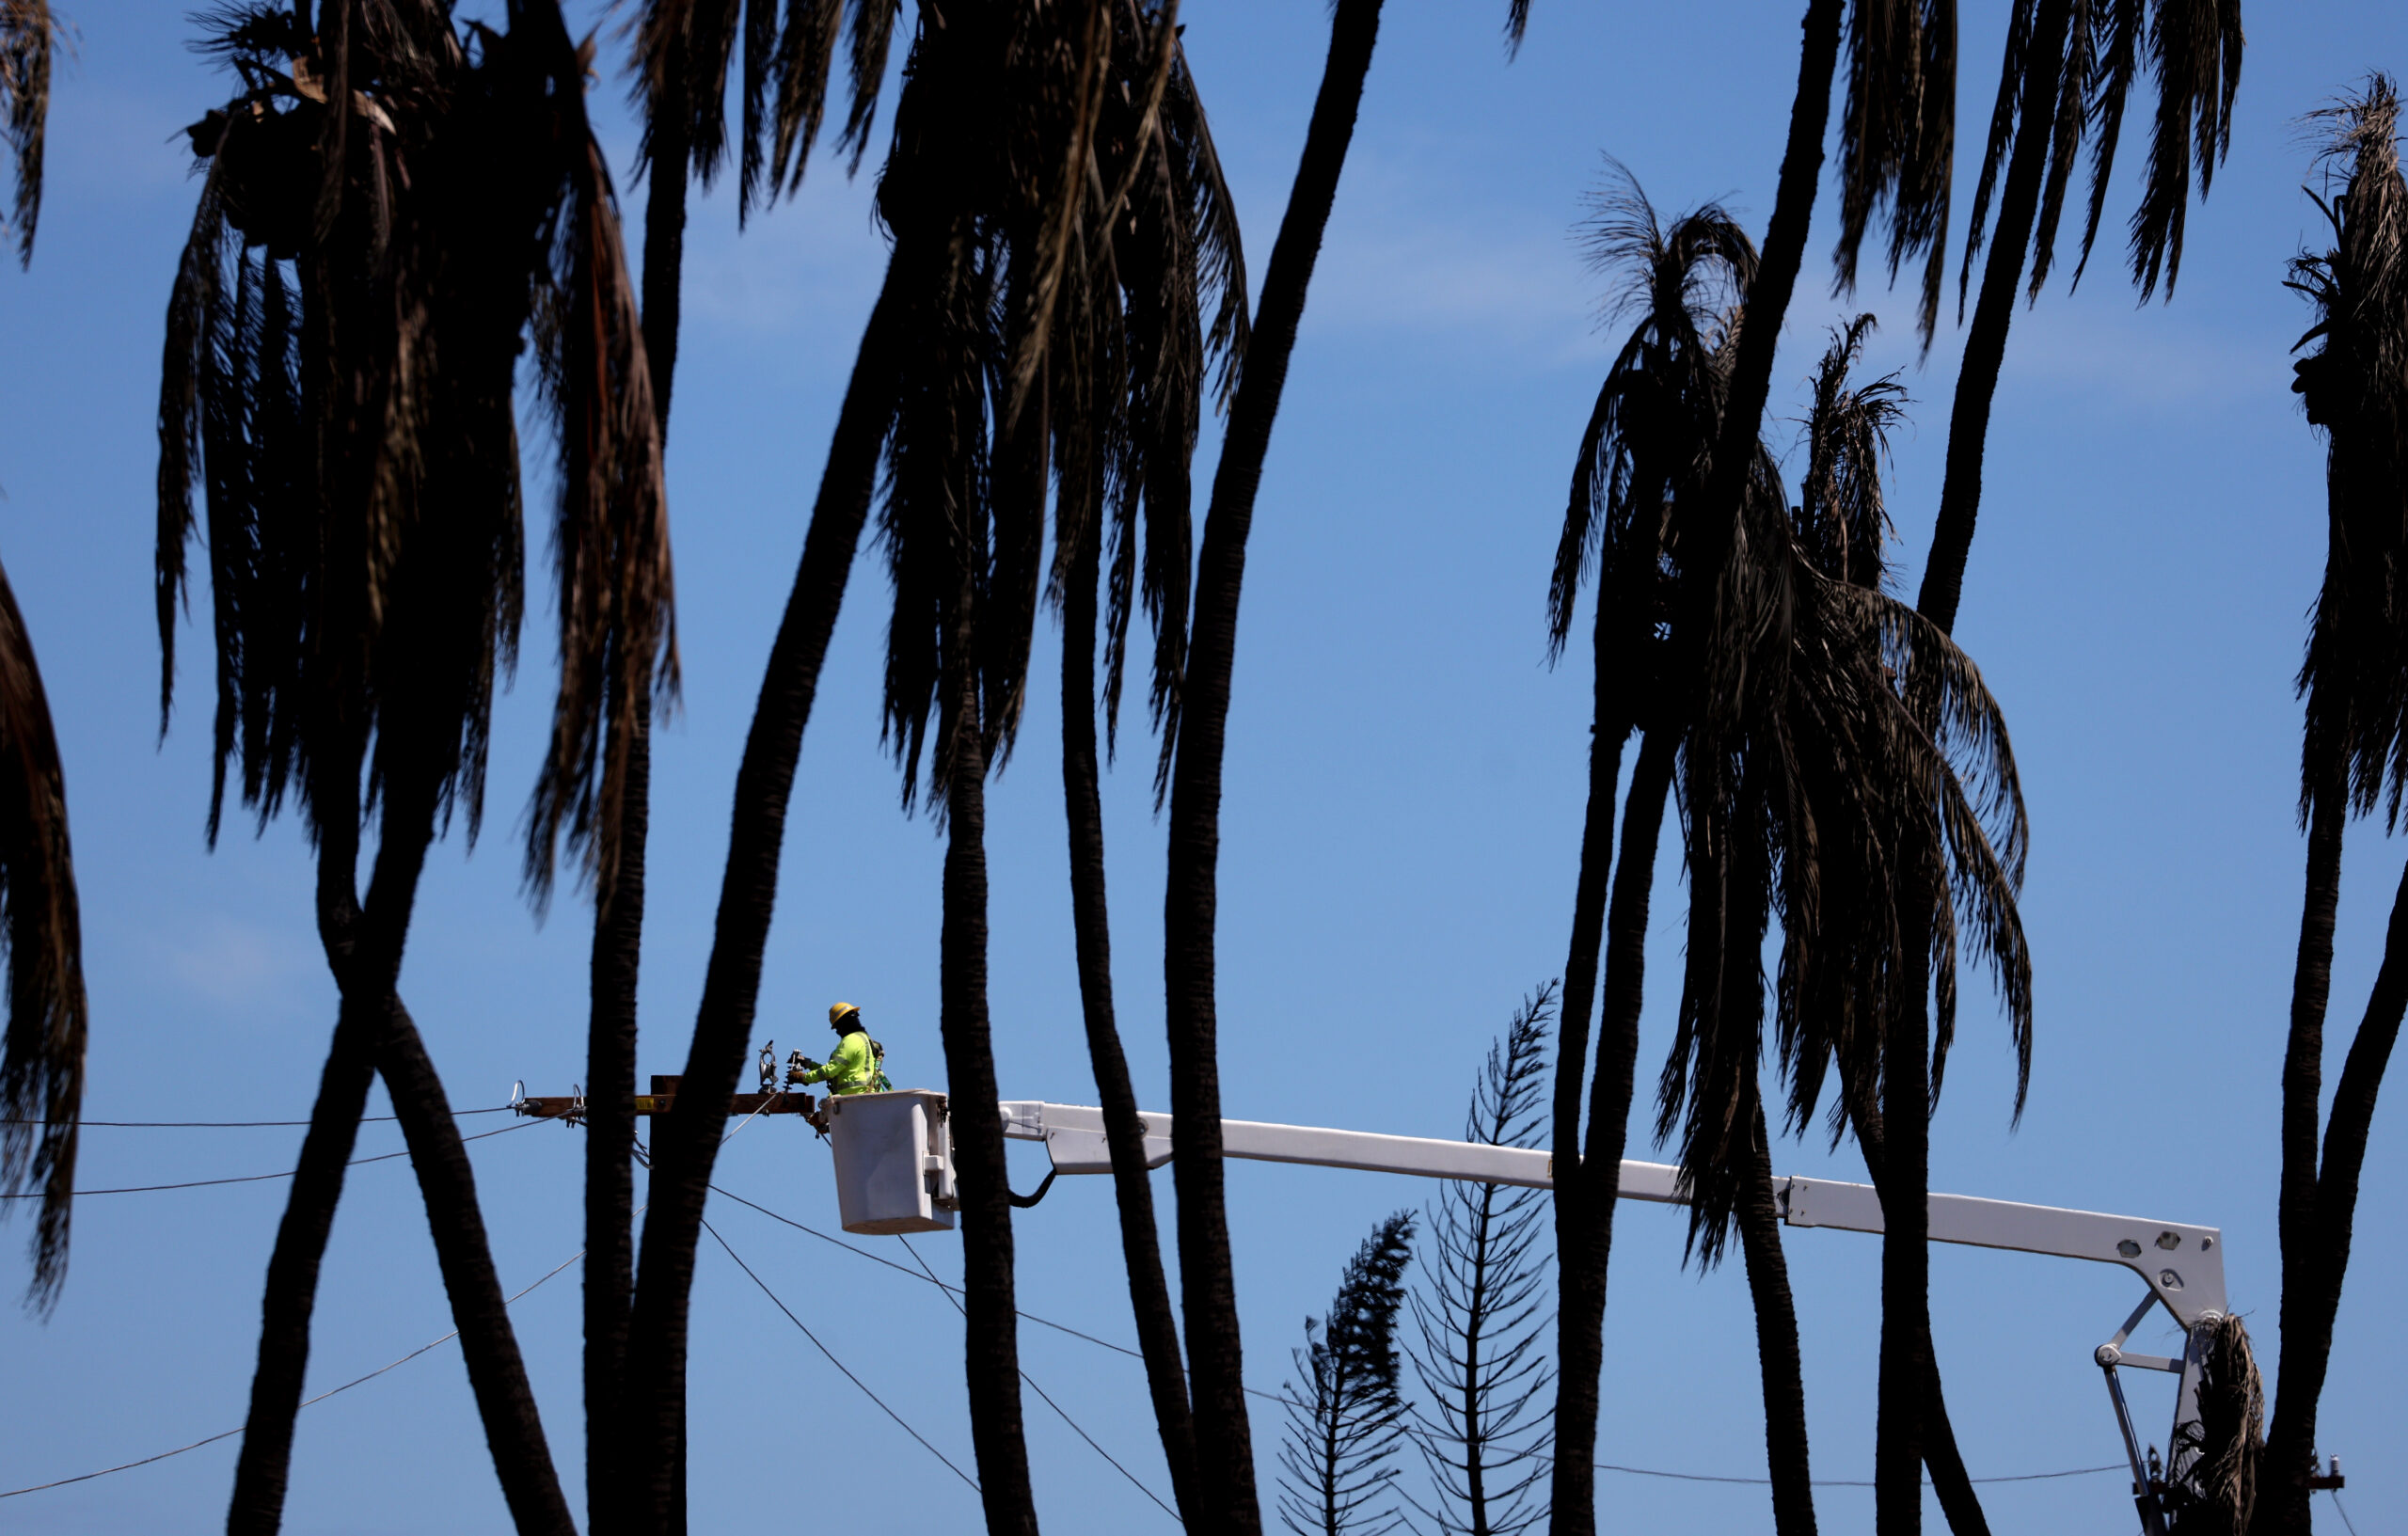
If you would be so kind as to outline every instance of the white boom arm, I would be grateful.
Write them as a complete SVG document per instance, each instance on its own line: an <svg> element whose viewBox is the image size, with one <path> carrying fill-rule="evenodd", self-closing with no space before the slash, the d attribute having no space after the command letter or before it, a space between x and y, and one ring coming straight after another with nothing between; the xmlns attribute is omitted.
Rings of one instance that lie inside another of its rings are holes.
<svg viewBox="0 0 2408 1536"><path fill-rule="evenodd" d="M2216 1228L1952 1195L1929 1196L1930 1240L2111 1263L2135 1272L2185 1328L2226 1311L2227 1304L2220 1233ZM1545 1151L1465 1142L1224 1119L1223 1156L1542 1188L1552 1186L1552 1157ZM1065 1175L1110 1172L1101 1109L1039 1101L1003 1103L1006 1137L1045 1142L1055 1172ZM1790 1226L1880 1233L1884 1219L1877 1192L1869 1184L1790 1176L1774 1180L1783 1219ZM1687 1203L1673 1165L1626 1160L1621 1165L1619 1196L1658 1203ZM1148 1166L1160 1167L1170 1158L1170 1116L1146 1113Z"/></svg>
<svg viewBox="0 0 2408 1536"><path fill-rule="evenodd" d="M1937 1193L1928 1196L1929 1240L2107 1263L2126 1268L2145 1279L2150 1294L2094 1359L2105 1370L2148 1528L2161 1530L2147 1489L2150 1482L2115 1374L2117 1366L2143 1367L2181 1375L2171 1447L2182 1444L2181 1426L2195 1422L2199 1360L2207 1328L2227 1310L2222 1236L2218 1228ZM1529 1187L1551 1187L1553 1158L1545 1151L1465 1142L1227 1119L1222 1122L1223 1156ZM1101 1109L1035 1101L1002 1103L1006 1138L1044 1141L1055 1174L1103 1174L1112 1171ZM1884 1229L1882 1204L1874 1185L1793 1176L1773 1180L1779 1208L1786 1225L1878 1233ZM2124 1353L2120 1346L2154 1303L2163 1305L2193 1340L2179 1359ZM1687 1203L1676 1166L1625 1159L1620 1168L1619 1197L1671 1204ZM1147 1166L1158 1168L1171 1159L1170 1116L1144 1113Z"/></svg>

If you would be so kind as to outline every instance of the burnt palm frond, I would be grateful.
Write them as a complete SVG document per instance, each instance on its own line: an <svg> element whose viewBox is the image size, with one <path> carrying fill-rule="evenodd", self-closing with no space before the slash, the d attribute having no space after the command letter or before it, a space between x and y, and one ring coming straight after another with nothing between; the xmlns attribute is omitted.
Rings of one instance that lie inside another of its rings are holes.
<svg viewBox="0 0 2408 1536"><path fill-rule="evenodd" d="M1877 589L1888 576L1881 556L1891 530L1884 502L1883 477L1890 430L1903 420L1906 395L1895 372L1853 388L1849 376L1876 323L1870 313L1860 315L1835 336L1814 378L1814 404L1808 420L1807 463L1796 529L1806 559L1826 576Z"/></svg>
<svg viewBox="0 0 2408 1536"><path fill-rule="evenodd" d="M1609 318L1635 315L1633 328L1608 371L1578 451L1548 593L1549 657L1558 658L1569 636L1580 587L1595 572L1600 604L1624 629L1623 648L1643 650L1656 630L1662 562L1677 502L1701 499L1710 466L1734 305L1754 277L1756 252L1743 228L1720 206L1709 204L1665 225L1626 168L1609 160L1610 182L1597 197L1587 232L1593 264L1625 278L1608 309Z"/></svg>
<svg viewBox="0 0 2408 1536"><path fill-rule="evenodd" d="M13 229L22 265L29 266L41 201L46 123L54 51L57 45L59 29L45 0L0 0L0 138L13 153L15 183L11 214L0 222L0 232Z"/></svg>
<svg viewBox="0 0 2408 1536"><path fill-rule="evenodd" d="M2330 129L2325 150L2330 196L2319 198L2333 233L2329 248L2293 261L2289 284L2310 302L2315 322L2296 345L2313 349L2294 366L2308 421L2326 435L2330 553L2297 686L2306 701L2301 808L2304 823L2322 797L2344 795L2353 813L2365 816L2387 798L2389 822L2397 827L2408 772L2408 602L2401 594L2403 566L2408 564L2408 181L2403 181L2399 147L2400 102L2392 81L2379 73L2357 94L2318 116Z"/></svg>
<svg viewBox="0 0 2408 1536"><path fill-rule="evenodd" d="M1014 742L1038 605L1067 578L1061 559L1099 524L1110 529L1104 710L1116 727L1129 620L1142 607L1156 633L1153 705L1168 740L1175 727L1190 555L1189 468L1206 395L1225 384L1245 340L1244 267L1233 211L1193 80L1180 53L1172 6L1100 4L925 24L916 36L878 203L911 294L896 332L897 382L885 434L887 476L879 525L896 600L889 631L885 737L906 773L906 803L915 802L924 753L936 803L957 753L927 735L965 604L977 611L957 653L976 673L983 760L999 765ZM1048 492L1058 526L1050 583L1043 557Z"/></svg>
<svg viewBox="0 0 2408 1536"><path fill-rule="evenodd" d="M657 445L609 185L581 110L587 54L572 44L552 5L513 4L506 34L473 25L457 36L438 8L403 0L343 6L345 71L367 86L336 95L336 67L290 12L263 3L218 12L208 46L244 88L190 131L206 179L171 302L162 390L158 595L165 708L173 682L172 641L198 481L206 498L217 668L215 832L230 766L240 764L240 799L265 822L294 793L316 823L315 771L365 760L370 800L404 778L479 827L494 675L512 667L523 609L523 538L514 391L518 353L532 331L561 439L564 696L534 820L546 840L609 799L613 771L593 742L605 670L622 673L620 711L649 706L655 682L673 683ZM346 145L330 224L316 176L338 118Z"/></svg>
<svg viewBox="0 0 2408 1536"><path fill-rule="evenodd" d="M2131 220L2130 253L2132 275L2145 301L2154 290L2162 270L2169 297L2178 273L2192 164L2195 161L2201 197L2209 192L2215 166L2228 152L2232 106L2239 82L2243 46L2240 0L2162 0L2155 8L2148 36L2148 55L2158 96L2145 190Z"/></svg>
<svg viewBox="0 0 2408 1536"><path fill-rule="evenodd" d="M685 158L687 173L708 188L732 159L727 107L731 75L736 76L740 115L732 150L737 176L739 223L757 207L798 190L827 114L830 78L840 49L848 54L849 106L842 141L859 166L881 87L898 0L786 0L782 23L777 0L649 0L634 33L635 105L645 122L642 154L675 153Z"/></svg>
<svg viewBox="0 0 2408 1536"><path fill-rule="evenodd" d="M556 846L564 835L597 890L610 890L615 877L628 753L642 714L673 699L678 682L669 533L660 441L635 283L626 262L615 196L574 81L563 81L562 94L562 192L551 211L534 319L543 395L558 442L560 471L553 536L559 598L561 675L549 748L531 806L526 877L540 904L551 885Z"/></svg>
<svg viewBox="0 0 2408 1536"><path fill-rule="evenodd" d="M2020 0L2013 10L1960 277L1960 309L1982 245L1990 202L2016 143L2026 93L2053 79L2053 95L2044 113L2044 180L2032 241L2027 293L2036 297L2053 269L2055 243L2073 172L2087 141L2091 165L2089 190L2073 284L2082 280L2103 217L2106 196L2129 103L2146 56L2156 91L2147 172L2130 227L2131 276L2144 301L2155 293L2162 276L2169 297L2178 272L2194 160L2202 198L2228 148L2232 103L2238 87L2243 44L2239 0ZM2044 21L2063 28L2055 55L2039 56Z"/></svg>
<svg viewBox="0 0 2408 1536"><path fill-rule="evenodd" d="M1708 1265L1721 1259L1752 1160L1766 1027L1760 949L1773 921L1782 932L1772 1011L1777 1059L1788 1084L1790 1126L1803 1131L1835 1064L1846 1085L1831 1134L1842 1133L1846 1105L1870 1095L1882 1069L1883 1022L1925 1006L1916 986L1927 976L1934 1011L1933 1083L1938 1083L1955 1030L1959 957L1974 958L2000 995L2018 1056L2017 1115L2029 1082L2031 965L2016 906L2028 844L2020 786L2002 711L1972 661L1939 629L1887 592L1881 461L1903 402L1893 378L1850 384L1866 326L1861 321L1836 335L1816 376L1803 499L1789 513L1770 491L1753 498L1724 579L1731 628L1701 642L1733 654L1702 686L1725 698L1697 700L1684 742L1680 782L1691 874L1688 950L1674 1042L1658 1082L1656 1137L1677 1137L1691 1204L1690 1252ZM1909 934L1931 934L1926 960L1906 953Z"/></svg>
<svg viewBox="0 0 2408 1536"><path fill-rule="evenodd" d="M81 959L79 910L70 842L62 771L49 707L24 620L4 573L0 573L0 931L6 931L8 1014L0 1059L0 1193L13 1201L40 1190L28 1303L40 1311L55 1305L68 1261L87 1020Z"/></svg>
<svg viewBox="0 0 2408 1536"><path fill-rule="evenodd" d="M1917 331L1927 348L1936 326L1947 243L1953 165L1957 39L1954 0L1852 0L1847 25L1848 94L1841 121L1841 237L1834 254L1837 292L1851 293L1857 283L1860 249L1873 214L1885 203L1889 210L1888 267L1893 283L1909 258L1924 253Z"/></svg>

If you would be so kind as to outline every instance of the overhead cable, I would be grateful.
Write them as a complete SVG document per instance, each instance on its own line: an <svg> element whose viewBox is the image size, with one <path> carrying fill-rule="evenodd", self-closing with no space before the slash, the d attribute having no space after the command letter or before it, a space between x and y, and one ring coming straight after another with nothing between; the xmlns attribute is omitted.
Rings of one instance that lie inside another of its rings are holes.
<svg viewBox="0 0 2408 1536"><path fill-rule="evenodd" d="M132 1462L88 1473L0 1493L2 1499L88 1481L162 1461L244 1433L244 1425L195 1442ZM386 1365L307 1400L298 1406L303 1409L376 1378L459 1337L457 1328ZM586 1251L582 1249L504 1301L504 1306L515 1303L581 1259Z"/></svg>
<svg viewBox="0 0 2408 1536"><path fill-rule="evenodd" d="M832 1364L900 1427L926 1449L974 1492L984 1493L978 1483L924 1437L880 1399L847 1367L828 1348L735 1251L705 1219L702 1225L728 1255Z"/></svg>
<svg viewBox="0 0 2408 1536"><path fill-rule="evenodd" d="M314 1123L310 1120L222 1121L170 1122L163 1121L124 1121L84 1119L62 1121L13 1117L0 1119L0 1125L101 1127L126 1128L244 1128L307 1127ZM507 1112L511 1106L505 1105L448 1112L455 1117ZM361 1116L358 1123L388 1122L397 1120L398 1116Z"/></svg>
<svg viewBox="0 0 2408 1536"><path fill-rule="evenodd" d="M868 1259L936 1286L950 1294L958 1290L930 1274L922 1274L711 1184L709 1190L781 1223ZM1770 1478L1687 1473L1595 1462L1598 1470L1677 1481L1762 1486L1770 1484ZM1990 1484L2047 1481L2129 1469L2122 1462L2096 1466L1969 1479L1972 1483ZM1133 1358L1143 1359L1139 1351L1017 1308L1017 1317ZM1873 1480L1814 1480L1814 1487L1875 1487ZM1293 1401L1286 1395L1247 1386L1243 1388L1248 1396L1287 1404Z"/></svg>
<svg viewBox="0 0 2408 1536"><path fill-rule="evenodd" d="M1183 1525L1183 1521L1178 1512L1131 1472L1099 1443L1022 1369L1019 1372L1021 1379L1095 1451L1174 1521ZM966 1308L952 1288L945 1286L904 1235L896 1234L897 1238L929 1279L937 1284L966 1322Z"/></svg>
<svg viewBox="0 0 2408 1536"><path fill-rule="evenodd" d="M294 1177L296 1169L277 1172L145 1186L135 1186L72 1191L72 1197L166 1191L270 1180ZM462 1138L464 1144L528 1128L540 1122L528 1119L520 1123ZM356 1166L410 1156L406 1149L352 1160L345 1166ZM43 1191L0 1194L0 1199L28 1199L43 1197Z"/></svg>

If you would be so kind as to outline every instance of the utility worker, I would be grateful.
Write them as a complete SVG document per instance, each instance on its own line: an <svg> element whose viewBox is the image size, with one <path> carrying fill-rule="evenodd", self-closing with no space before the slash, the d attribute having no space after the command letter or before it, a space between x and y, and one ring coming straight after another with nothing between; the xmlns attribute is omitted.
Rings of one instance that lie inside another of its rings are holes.
<svg viewBox="0 0 2408 1536"><path fill-rule="evenodd" d="M806 1085L825 1083L834 1096L888 1090L891 1086L882 1069L882 1050L864 1031L858 1007L841 1001L830 1007L830 1025L840 1037L838 1047L825 1065L797 1053L799 1067L788 1073L788 1083Z"/></svg>

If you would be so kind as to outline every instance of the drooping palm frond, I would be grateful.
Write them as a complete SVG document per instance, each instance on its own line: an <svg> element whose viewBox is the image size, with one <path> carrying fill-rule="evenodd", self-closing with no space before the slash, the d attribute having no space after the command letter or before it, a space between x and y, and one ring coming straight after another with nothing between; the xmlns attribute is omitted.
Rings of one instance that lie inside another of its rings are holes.
<svg viewBox="0 0 2408 1536"><path fill-rule="evenodd" d="M1982 241L1990 202L2015 145L2025 93L2052 74L2055 93L2046 112L2045 180L2034 232L2027 292L2036 296L2053 269L2055 241L2074 167L2087 139L2091 163L2089 196L2073 282L2079 284L2096 242L2127 109L2146 55L2156 91L2149 160L2141 198L2130 221L2131 278L2146 301L2162 277L2169 297L2178 272L2194 159L2203 198L2228 148L2231 106L2239 83L2243 43L2239 0L2020 0L2013 10L1960 277L1960 308ZM2062 20L2064 41L2053 59L2036 55L2037 24Z"/></svg>
<svg viewBox="0 0 2408 1536"><path fill-rule="evenodd" d="M2201 196L2209 192L2215 166L2228 151L2232 106L2239 84L2243 47L2240 0L2163 0L2155 7L2148 36L2148 53L2158 97L2144 195L2131 220L2130 254L2133 278L2145 301L2154 290L2162 270L2169 297L2178 275L2192 163L2195 160Z"/></svg>
<svg viewBox="0 0 2408 1536"><path fill-rule="evenodd" d="M1587 230L1592 261L1603 270L1625 275L1608 316L1636 315L1632 330L1609 368L1580 443L1548 593L1549 656L1558 657L1569 637L1579 589L1594 571L1602 611L1612 614L1632 659L1648 648L1660 615L1662 562L1681 502L1703 499L1718 420L1729 323L1735 300L1753 278L1756 255L1746 230L1719 206L1709 204L1665 225L1625 167L1609 160L1610 178Z"/></svg>
<svg viewBox="0 0 2408 1536"><path fill-rule="evenodd" d="M46 0L0 0L0 138L14 154L15 187L10 216L0 220L0 231L13 228L22 265L29 265L41 201L46 121L53 59L58 30Z"/></svg>
<svg viewBox="0 0 2408 1536"><path fill-rule="evenodd" d="M561 834L603 866L618 768L602 728L675 684L657 433L610 189L582 108L588 53L571 43L553 6L513 3L510 31L453 33L441 8L404 0L344 7L347 69L372 84L331 113L332 48L277 6L257 2L213 17L213 51L245 88L191 131L207 174L170 308L162 391L158 591L165 709L173 682L173 635L198 482L206 494L218 689L214 837L231 765L240 764L240 799L265 821L294 793L314 819L314 773L364 760L371 798L404 777L479 825L494 673L512 666L523 609L523 538L514 391L518 353L531 333L559 441L563 686L532 820L530 878L541 889ZM315 162L334 118L351 137L332 223L323 223Z"/></svg>
<svg viewBox="0 0 2408 1536"><path fill-rule="evenodd" d="M2330 553L2297 686L2306 701L2301 810L2304 822L2321 797L2345 794L2353 813L2367 815L2387 795L2389 819L2396 828L2408 778L2408 190L2399 153L2400 102L2391 79L2379 73L2358 93L2319 116L2330 130L2324 159L2342 182L2338 192L2319 199L2332 230L2331 246L2294 260L2289 283L2312 305L2315 322L2295 346L2316 348L2297 363L2294 389L2302 395L2308 420L2326 435Z"/></svg>
<svg viewBox="0 0 2408 1536"><path fill-rule="evenodd" d="M0 931L7 944L8 1015L0 1054L0 1190L9 1210L40 1190L28 1301L40 1310L55 1305L67 1268L87 1023L80 943L80 924L61 766L42 682L18 605L4 572L0 572Z"/></svg>
<svg viewBox="0 0 2408 1536"><path fill-rule="evenodd" d="M1747 654L1720 673L1736 691L1719 717L1699 716L1685 744L1680 785L1689 841L1691 904L1683 1002L1658 1090L1657 1138L1677 1135L1691 1201L1691 1250L1708 1264L1720 1259L1751 1161L1763 1047L1764 986L1758 955L1771 921L1782 930L1773 1016L1792 1128L1804 1129L1834 1063L1855 1097L1878 1079L1883 1021L1925 1004L1917 987L1927 978L1934 1013L1933 1083L1938 1083L1955 1030L1960 954L1983 964L2001 997L2018 1055L2017 1113L2029 1080L2031 967L2016 907L2027 841L2020 784L2002 713L1971 660L1933 625L1887 593L1880 463L1901 403L1893 378L1849 387L1865 327L1860 323L1836 335L1817 376L1804 501L1790 515L1761 495L1734 555L1735 629L1713 643ZM1907 954L1908 934L1931 933L1927 958Z"/></svg>
<svg viewBox="0 0 2408 1536"><path fill-rule="evenodd" d="M916 36L879 201L901 266L914 273L893 352L898 361L880 526L896 598L889 633L886 734L914 798L923 752L939 785L956 758L943 736L926 749L950 644L976 673L984 758L999 764L1014 741L1042 577L1044 515L1049 489L1057 508L1056 568L1096 518L1111 528L1105 708L1116 721L1129 619L1142 606L1157 633L1153 702L1166 742L1174 737L1190 552L1188 469L1205 396L1244 346L1244 278L1233 212L1194 83L1179 52L1173 7L1100 0L1093 6L958 18ZM965 601L979 616L960 636L951 633Z"/></svg>
<svg viewBox="0 0 2408 1536"><path fill-rule="evenodd" d="M1807 438L1808 459L1796 529L1805 557L1815 568L1835 578L1878 589L1888 575L1882 556L1891 529L1884 503L1883 476L1890 429L1903 420L1906 396L1895 372L1852 388L1849 376L1876 323L1870 313L1859 316L1835 336L1815 374Z"/></svg>
<svg viewBox="0 0 2408 1536"><path fill-rule="evenodd" d="M1841 237L1834 255L1839 292L1851 292L1857 283L1860 249L1873 212L1886 202L1890 210L1888 264L1893 282L1909 258L1924 252L1917 330L1927 347L1936 325L1947 243L1953 163L1957 38L1955 0L1852 0L1847 25L1848 94L1841 121Z"/></svg>
<svg viewBox="0 0 2408 1536"><path fill-rule="evenodd" d="M543 395L558 441L560 470L553 539L559 597L561 676L549 748L531 808L527 876L539 902L548 890L561 837L581 853L581 871L607 892L615 879L630 744L643 714L673 699L678 684L669 532L660 440L634 278L628 269L614 195L574 79L560 82L562 192L550 211L534 318ZM557 61L567 40L552 39Z"/></svg>
<svg viewBox="0 0 2408 1536"><path fill-rule="evenodd" d="M1167 742L1175 742L1193 553L1191 464L1207 398L1228 388L1247 336L1243 250L1230 199L1198 95L1166 7L1150 16L1124 2L1114 49L1115 87L1104 95L1080 228L1081 244L1061 305L1048 404L1056 485L1056 557L1051 589L1058 599L1068 560L1094 517L1106 529L1103 709L1108 746L1115 746L1131 619L1142 609L1152 641L1150 716Z"/></svg>
<svg viewBox="0 0 2408 1536"><path fill-rule="evenodd" d="M642 154L648 158L659 149L684 156L688 173L708 188L731 159L727 102L731 73L738 72L739 122L734 137L740 223L757 207L798 190L826 116L830 76L841 47L848 55L849 107L841 139L857 167L874 118L899 0L786 0L782 25L777 0L649 0L635 31L635 104L645 124Z"/></svg>
<svg viewBox="0 0 2408 1536"><path fill-rule="evenodd" d="M2263 1386L2243 1320L2229 1313L2211 1324L2200 1356L2197 1419L2180 1425L2167 1459L2171 1536L2243 1536L2251 1529L2265 1448Z"/></svg>

